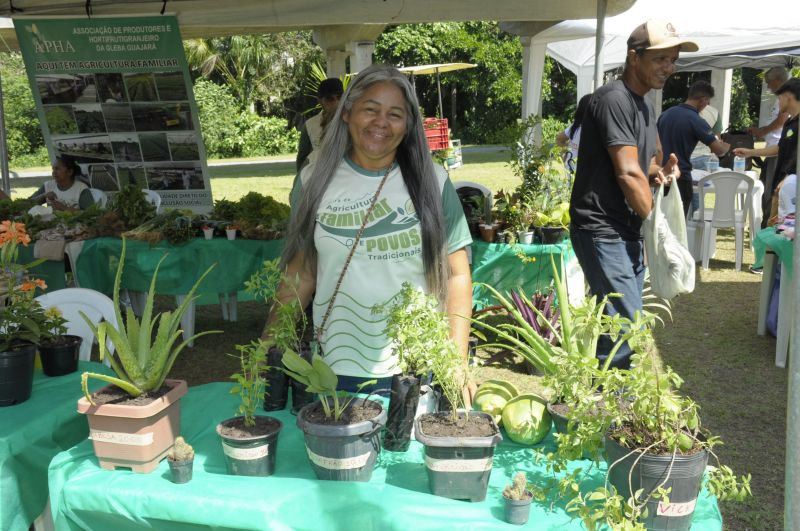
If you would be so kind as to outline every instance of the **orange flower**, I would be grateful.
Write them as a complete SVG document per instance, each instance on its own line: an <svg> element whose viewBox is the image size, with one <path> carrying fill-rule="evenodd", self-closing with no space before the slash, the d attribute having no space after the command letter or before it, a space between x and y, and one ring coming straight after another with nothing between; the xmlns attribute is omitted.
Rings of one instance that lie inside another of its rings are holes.
<svg viewBox="0 0 800 531"><path fill-rule="evenodd" d="M26 246L31 242L30 237L26 232L24 224L11 222L10 220L5 220L0 223L0 244L4 244L8 242L21 243Z"/></svg>
<svg viewBox="0 0 800 531"><path fill-rule="evenodd" d="M21 292L28 292L33 290L38 287L43 290L47 288L46 284L43 280L39 279L34 279L32 280L28 280L24 281L19 288Z"/></svg>

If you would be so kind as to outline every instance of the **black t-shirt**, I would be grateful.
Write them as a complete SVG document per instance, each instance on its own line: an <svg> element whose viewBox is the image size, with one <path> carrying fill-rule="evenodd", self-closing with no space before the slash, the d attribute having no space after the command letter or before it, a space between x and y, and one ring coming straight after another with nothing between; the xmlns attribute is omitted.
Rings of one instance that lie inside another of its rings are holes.
<svg viewBox="0 0 800 531"><path fill-rule="evenodd" d="M570 214L573 228L589 231L600 237L620 237L627 240L640 240L641 218L629 207L618 182L608 149L614 146L634 146L638 148L638 158L641 169L647 175L652 158L656 152L656 122L652 107L640 96L630 91L620 79L599 88L592 97L582 124L576 175L571 198Z"/></svg>
<svg viewBox="0 0 800 531"><path fill-rule="evenodd" d="M778 155L773 183L773 190L787 175L795 173L797 165L798 129L798 116L795 116L785 122L780 139L778 143Z"/></svg>
<svg viewBox="0 0 800 531"><path fill-rule="evenodd" d="M690 160L692 153L698 142L708 145L712 144L716 139L711 127L699 114L697 109L690 105L683 103L668 109L659 116L657 123L657 129L663 151L664 158L660 163L665 164L670 154L674 153L677 157L682 179L690 179L692 167Z"/></svg>

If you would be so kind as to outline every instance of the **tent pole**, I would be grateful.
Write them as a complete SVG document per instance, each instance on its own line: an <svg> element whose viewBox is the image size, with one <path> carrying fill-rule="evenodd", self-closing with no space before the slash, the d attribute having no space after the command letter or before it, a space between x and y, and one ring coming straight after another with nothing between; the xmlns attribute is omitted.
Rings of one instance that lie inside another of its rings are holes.
<svg viewBox="0 0 800 531"><path fill-rule="evenodd" d="M10 176L8 162L7 137L4 110L2 83L2 77L0 74L0 171L2 174L2 189L9 197L11 196L10 183Z"/></svg>
<svg viewBox="0 0 800 531"><path fill-rule="evenodd" d="M440 73L438 68L436 68L436 76L438 96L439 112L439 119L443 118L443 108L441 92L440 77Z"/></svg>
<svg viewBox="0 0 800 531"><path fill-rule="evenodd" d="M597 18L595 42L594 84L594 90L597 90L602 85L604 68L603 48L604 44L604 27L607 4L607 0L597 0Z"/></svg>
<svg viewBox="0 0 800 531"><path fill-rule="evenodd" d="M786 449L784 517L784 529L795 529L800 523L800 477L798 473L800 469L800 339L800 321L797 317L797 306L800 301L800 268L800 238L795 238L793 254L793 272L792 279L793 307L786 309L787 314L795 316L791 324L792 328L791 333L794 340L790 341L788 370L790 371L788 380L787 405L787 428ZM797 160L796 174L800 176L800 159ZM798 135L798 149L800 149L800 135Z"/></svg>

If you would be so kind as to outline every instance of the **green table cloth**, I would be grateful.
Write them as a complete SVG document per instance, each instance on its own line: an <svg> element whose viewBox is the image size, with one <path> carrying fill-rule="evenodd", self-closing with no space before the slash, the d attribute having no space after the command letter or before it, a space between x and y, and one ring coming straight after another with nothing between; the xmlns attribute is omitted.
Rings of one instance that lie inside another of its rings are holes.
<svg viewBox="0 0 800 531"><path fill-rule="evenodd" d="M47 377L38 368L35 373L31 398L22 404L0 408L0 501L0 528L4 531L27 531L30 525L44 510L48 496L47 481L47 469L51 459L58 453L67 450L88 437L88 422L76 410L76 402L81 395L80 376L83 371L100 372L110 374L110 370L104 365L92 362L80 362L78 372L58 377ZM92 390L102 388L102 382L93 381L90 385Z"/></svg>
<svg viewBox="0 0 800 531"><path fill-rule="evenodd" d="M569 239L565 239L561 243L553 245L541 244L520 244L510 245L475 241L472 245L473 304L479 309L496 303L491 295L480 283L488 284L502 293L521 288L530 296L536 292L547 289L552 279L552 269L550 257L554 258L562 276L570 264L577 268L577 261ZM520 259L523 255L527 260Z"/></svg>
<svg viewBox="0 0 800 531"><path fill-rule="evenodd" d="M66 288L65 265L65 261L55 261L47 260L29 271L30 275L36 278L44 280L47 286L46 292L53 291ZM19 255L18 262L22 264L26 264L34 261L34 246L32 242L29 246L19 246ZM41 291L36 292L41 294Z"/></svg>
<svg viewBox="0 0 800 531"><path fill-rule="evenodd" d="M753 267L762 267L766 248L771 249L777 256L780 261L787 269L790 275L793 269L792 265L793 255L794 241L787 238L782 233L777 233L775 227L768 227L757 232L753 242L756 261Z"/></svg>
<svg viewBox="0 0 800 531"><path fill-rule="evenodd" d="M193 529L234 530L369 530L515 529L503 521L502 489L517 470L528 471L530 481L543 481L544 467L534 465L531 448L514 444L505 439L496 452L487 496L484 502L473 503L436 497L429 493L422 446L414 441L406 453L381 452L372 480L366 483L318 481L308 463L302 435L288 411L271 412L285 424L279 436L275 475L262 478L226 475L221 446L215 431L216 423L234 415L239 398L229 394L231 383L214 383L191 388L182 400L182 433L195 448L194 476L190 483L179 485L172 484L166 460L151 474L143 475L125 471L106 471L99 468L88 440L53 458L49 472L51 505L56 526L58 530L110 529L116 531L163 529L182 531ZM533 503L528 529L583 529L582 524L565 513L561 504ZM720 530L723 524L715 500L704 491L698 500L692 530ZM552 437L548 436L544 444L553 445ZM599 471L594 478L601 481Z"/></svg>
<svg viewBox="0 0 800 531"><path fill-rule="evenodd" d="M216 302L216 295L234 293L244 290L244 283L265 261L279 257L283 246L283 240L272 241L216 238L209 240L195 238L183 245L174 246L165 241L161 241L152 247L145 241L128 240L122 286L133 291L148 291L153 274L161 258L166 256L159 270L156 288L156 293L164 295L186 295L196 281L211 265L217 264L198 289L199 294L214 295L206 302ZM81 286L105 293L111 293L122 246L122 239L100 238L86 241L76 261L77 272Z"/></svg>

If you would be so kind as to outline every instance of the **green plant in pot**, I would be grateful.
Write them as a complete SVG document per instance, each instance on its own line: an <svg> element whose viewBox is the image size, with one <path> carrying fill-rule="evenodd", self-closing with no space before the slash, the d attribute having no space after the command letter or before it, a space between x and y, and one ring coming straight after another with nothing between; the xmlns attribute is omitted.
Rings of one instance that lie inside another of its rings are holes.
<svg viewBox="0 0 800 531"><path fill-rule="evenodd" d="M177 484L181 484L189 482L192 478L194 455L194 450L192 446L185 441L183 437L179 436L175 440L174 444L167 456L173 482Z"/></svg>
<svg viewBox="0 0 800 531"><path fill-rule="evenodd" d="M43 308L34 298L35 288L46 288L43 281L26 277L26 270L42 262L42 259L26 265L18 263L19 245L27 245L30 241L24 224L16 223L7 220L0 223L0 407L19 404L29 399L32 391L36 346L39 342L45 318Z"/></svg>
<svg viewBox="0 0 800 531"><path fill-rule="evenodd" d="M267 356L268 344L261 339L246 345L238 345L240 370L230 377L236 382L230 393L238 394L241 400L238 410L239 416L224 420L217 425L216 430L220 437L228 473L232 475L257 476L268 476L274 473L277 451L278 435L282 428L282 424L279 420L269 416L255 414L260 402L265 395L266 382L264 374L267 369Z"/></svg>
<svg viewBox="0 0 800 531"><path fill-rule="evenodd" d="M523 525L528 522L531 503L534 498L534 492L538 493L538 489L528 483L526 474L523 472L518 472L513 476L512 483L506 486L503 491L505 520L509 523L516 525Z"/></svg>
<svg viewBox="0 0 800 531"><path fill-rule="evenodd" d="M155 469L161 459L165 457L180 429L180 414L179 399L187 392L187 382L180 380L168 380L167 377L177 357L190 342L197 338L217 331L202 332L181 341L180 322L199 285L214 266L203 273L176 310L154 315L154 302L159 263L152 278L141 319L128 307L124 319L120 309L119 295L126 253L126 246L124 240L115 279L113 297L117 322L116 327L106 321L96 324L82 314L98 340L100 361L107 357L116 376L87 372L82 373L81 384L84 395L78 402L78 411L87 415L95 453L102 468L112 470L118 467L129 467L135 472L147 473ZM95 378L111 384L90 395L88 388L88 378ZM115 347L112 354L107 347L107 337Z"/></svg>
<svg viewBox="0 0 800 531"><path fill-rule="evenodd" d="M557 204L546 210L537 212L535 216L535 223L542 235L542 243L549 244L555 244L560 242L566 235L570 223L569 206L569 202L565 201Z"/></svg>
<svg viewBox="0 0 800 531"><path fill-rule="evenodd" d="M379 435L387 419L387 411L380 402L366 398L359 398L354 394L337 390L338 378L322 357L314 353L310 363L292 350L283 354L283 364L288 375L306 387L307 391L318 395L319 400L303 407L297 415L297 424L304 434L307 453L313 469L318 479L344 481L369 481L380 449ZM375 384L376 380L363 382L358 389Z"/></svg>
<svg viewBox="0 0 800 531"><path fill-rule="evenodd" d="M386 305L380 305L373 308L373 314L386 314L386 333L391 341L392 348L397 357L400 373L393 375L392 380L388 417L384 439L384 448L393 451L406 451L409 447L414 419L417 413L420 399L421 378L427 376L432 369L430 351L439 347L437 343L440 333L438 321L440 313L437 302L409 283L404 281L398 294Z"/></svg>
<svg viewBox="0 0 800 531"><path fill-rule="evenodd" d="M626 371L614 369L597 373L597 390L604 404L600 414L591 414L587 405L579 404L574 413L581 423L605 430L605 448L608 470L605 485L576 496L568 503L568 510L581 518L590 530L603 523L614 529L627 525L627 529L666 529L689 530L702 483L720 500L741 500L750 495L750 475L737 477L730 468L719 463L713 448L722 441L701 427L699 407L693 400L680 394L681 378L668 367L660 369L654 356L650 326L643 326L629 342L634 350L632 369ZM717 461L714 467L706 467L710 455ZM642 323L638 315L633 324Z"/></svg>
<svg viewBox="0 0 800 531"><path fill-rule="evenodd" d="M439 385L450 410L424 414L415 419L414 436L425 448L425 463L431 491L435 495L456 499L479 501L484 500L491 471L494 449L502 439L498 426L491 415L480 411L465 411L464 406L464 392L469 376L465 362L449 335L448 316L443 312L439 311L430 317L430 339L428 343L428 356L434 383Z"/></svg>
<svg viewBox="0 0 800 531"><path fill-rule="evenodd" d="M39 345L39 351L43 372L48 376L60 376L77 371L78 365L79 352L82 342L82 337L67 334L66 320L58 307L54 306L45 310L45 321L42 330L42 340Z"/></svg>

